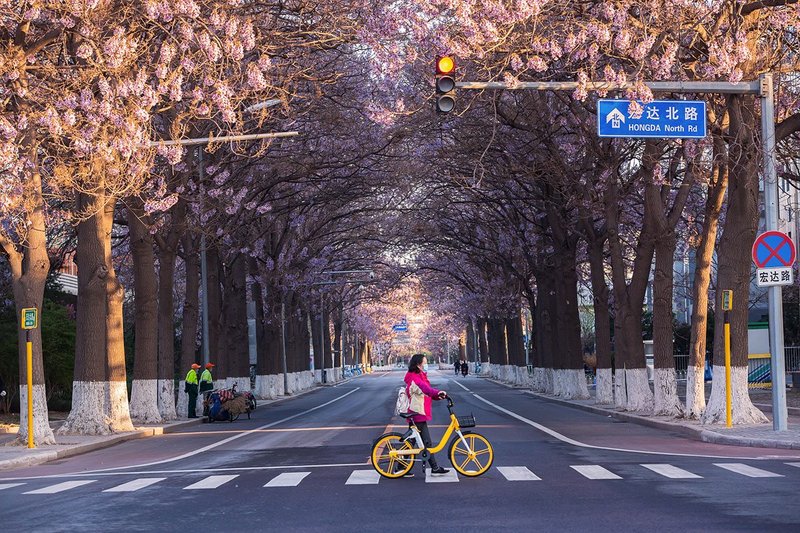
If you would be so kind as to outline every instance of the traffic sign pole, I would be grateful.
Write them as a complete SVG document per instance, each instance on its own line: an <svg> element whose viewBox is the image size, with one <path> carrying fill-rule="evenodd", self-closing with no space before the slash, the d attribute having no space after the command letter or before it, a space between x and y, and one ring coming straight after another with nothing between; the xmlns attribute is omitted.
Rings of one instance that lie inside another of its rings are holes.
<svg viewBox="0 0 800 533"><path fill-rule="evenodd" d="M773 430L778 431L787 430L788 420L786 400L782 297L782 286L769 286L768 292L769 300L768 306L769 314L769 340L770 344L773 411ZM778 209L777 178L775 164L775 132L773 79L771 73L761 75L761 116L763 151L763 166L766 230L778 230Z"/></svg>
<svg viewBox="0 0 800 533"><path fill-rule="evenodd" d="M38 327L38 309L34 308L23 308L21 312L21 328L25 330L26 336L26 364L27 398L27 448L35 448L34 435L34 426L33 419L34 415L33 408L33 380L32 375L33 371L32 356L32 342L30 336L30 330Z"/></svg>

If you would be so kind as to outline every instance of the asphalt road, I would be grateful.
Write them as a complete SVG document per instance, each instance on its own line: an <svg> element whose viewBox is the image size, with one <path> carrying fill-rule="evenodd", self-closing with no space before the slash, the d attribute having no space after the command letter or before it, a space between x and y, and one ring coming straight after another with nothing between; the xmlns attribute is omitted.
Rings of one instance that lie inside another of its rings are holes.
<svg viewBox="0 0 800 533"><path fill-rule="evenodd" d="M425 531L718 531L800 531L800 455L795 451L733 447L696 442L675 434L557 405L479 378L431 372L433 385L448 391L456 402L456 413L476 415L478 431L491 440L496 454L492 469L479 478L425 476L417 466L415 478L378 479L367 461L372 440L388 429L403 430L401 418L391 416L396 390L404 376L400 371L366 376L257 409L250 420L200 425L184 432L126 442L114 447L34 467L0 473L0 522L4 531ZM434 403L433 438L439 439L448 420L444 403ZM449 467L444 453L438 454L439 463Z"/></svg>

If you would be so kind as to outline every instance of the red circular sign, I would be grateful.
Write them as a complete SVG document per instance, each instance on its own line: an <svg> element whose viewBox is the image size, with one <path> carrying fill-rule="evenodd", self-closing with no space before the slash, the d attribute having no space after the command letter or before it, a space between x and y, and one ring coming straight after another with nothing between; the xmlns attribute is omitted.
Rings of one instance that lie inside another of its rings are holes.
<svg viewBox="0 0 800 533"><path fill-rule="evenodd" d="M752 255L753 261L758 268L781 268L790 267L794 264L796 257L796 251L795 246L791 238L787 235L778 231L768 231L759 235L754 242L752 249Z"/></svg>

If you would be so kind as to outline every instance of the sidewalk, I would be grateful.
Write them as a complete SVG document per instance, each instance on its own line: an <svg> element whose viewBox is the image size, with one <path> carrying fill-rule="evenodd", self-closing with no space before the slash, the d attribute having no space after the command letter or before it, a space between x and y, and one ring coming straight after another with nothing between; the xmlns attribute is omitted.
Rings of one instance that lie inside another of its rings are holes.
<svg viewBox="0 0 800 533"><path fill-rule="evenodd" d="M795 449L800 450L800 407L788 407L788 427L786 431L775 432L772 427L771 394L767 391L754 391L751 395L755 405L770 419L770 423L741 425L727 428L723 425L703 425L698 420L679 419L662 416L645 416L631 412L625 412L613 406L595 404L594 389L590 387L591 398L587 400L567 400L525 389L524 392L540 399L634 423L675 432L700 441L719 444L767 448ZM519 388L490 378L484 378L511 388Z"/></svg>

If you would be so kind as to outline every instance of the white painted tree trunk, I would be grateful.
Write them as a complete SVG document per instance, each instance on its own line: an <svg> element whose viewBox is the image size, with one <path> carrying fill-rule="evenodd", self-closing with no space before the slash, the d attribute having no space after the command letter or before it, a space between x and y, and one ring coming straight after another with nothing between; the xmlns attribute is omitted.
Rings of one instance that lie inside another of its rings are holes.
<svg viewBox="0 0 800 533"><path fill-rule="evenodd" d="M700 419L706 409L704 368L689 365L687 369L687 377L686 384L687 388L686 397L686 406L685 417L691 419Z"/></svg>
<svg viewBox="0 0 800 533"><path fill-rule="evenodd" d="M226 388L231 388L236 384L236 391L239 393L247 392L250 391L250 377L236 377L238 378L231 377L227 377L226 380Z"/></svg>
<svg viewBox="0 0 800 533"><path fill-rule="evenodd" d="M133 426L129 416L126 385L124 382L93 381L89 382L74 381L73 386L73 392L72 409L66 421L56 433L61 434L104 435L116 432L133 431Z"/></svg>
<svg viewBox="0 0 800 533"><path fill-rule="evenodd" d="M567 399L588 399L589 395L585 377L585 372L581 369L559 369L554 371L554 391L556 396Z"/></svg>
<svg viewBox="0 0 800 533"><path fill-rule="evenodd" d="M545 379L544 372L545 374L545 369L541 367L535 367L534 370L532 389L537 392L544 392L545 388Z"/></svg>
<svg viewBox="0 0 800 533"><path fill-rule="evenodd" d="M178 391L178 395L176 407L176 413L179 419L186 418L188 415L188 393L184 392L183 388L181 386ZM202 395L198 395L198 400L199 400ZM203 411L195 411L199 413Z"/></svg>
<svg viewBox="0 0 800 533"><path fill-rule="evenodd" d="M544 388L543 392L546 394L554 394L554 369L550 368L545 368L544 371L544 383L543 381Z"/></svg>
<svg viewBox="0 0 800 533"><path fill-rule="evenodd" d="M655 368L654 373L654 414L663 416L678 417L683 416L684 410L677 393L677 381L676 370L673 368Z"/></svg>
<svg viewBox="0 0 800 533"><path fill-rule="evenodd" d="M614 403L613 379L612 370L609 368L600 368L596 370L596 403L602 405L610 405Z"/></svg>
<svg viewBox="0 0 800 533"><path fill-rule="evenodd" d="M158 379L158 406L162 419L165 421L175 420L177 416L175 405L174 384L174 380L170 379Z"/></svg>
<svg viewBox="0 0 800 533"><path fill-rule="evenodd" d="M766 423L770 420L757 408L753 405L749 396L747 384L748 367L731 367L731 393L732 421L733 425ZM707 407L700 420L704 424L726 424L726 398L725 367L721 365L714 365L712 391Z"/></svg>
<svg viewBox="0 0 800 533"><path fill-rule="evenodd" d="M617 368L614 377L614 406L620 409L625 409L627 404L626 383L626 376L625 369Z"/></svg>
<svg viewBox="0 0 800 533"><path fill-rule="evenodd" d="M45 385L39 384L33 384L33 432L34 442L35 446L56 444L54 434L49 424L49 416L46 399L46 390ZM28 437L27 384L20 387L19 395L20 401L20 425L17 439L19 444L26 444Z"/></svg>
<svg viewBox="0 0 800 533"><path fill-rule="evenodd" d="M649 414L653 413L654 401L653 394L650 387L646 368L639 368L635 369L625 369L625 381L627 388L627 400L625 410Z"/></svg>
<svg viewBox="0 0 800 533"><path fill-rule="evenodd" d="M133 380L132 385L129 410L131 419L139 423L148 424L154 424L162 422L162 418L159 411L158 400L158 381L154 379L149 379L145 380Z"/></svg>

